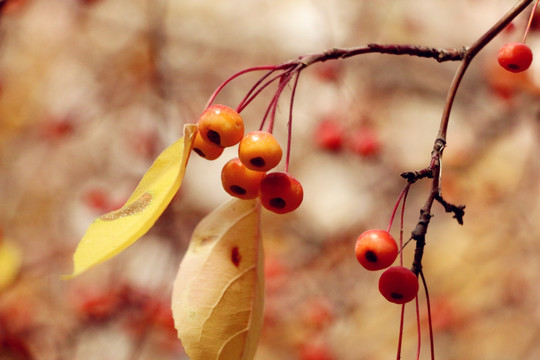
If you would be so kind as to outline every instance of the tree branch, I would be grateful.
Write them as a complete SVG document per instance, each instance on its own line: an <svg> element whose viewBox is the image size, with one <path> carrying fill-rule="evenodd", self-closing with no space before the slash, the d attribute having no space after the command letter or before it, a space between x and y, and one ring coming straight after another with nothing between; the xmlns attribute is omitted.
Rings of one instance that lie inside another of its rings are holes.
<svg viewBox="0 0 540 360"><path fill-rule="evenodd" d="M425 244L425 238L430 220L432 216L431 211L433 203L436 200L442 204L447 212L453 212L454 216L461 225L463 223L464 209L464 205L456 206L449 204L443 200L440 190L440 180L441 168L440 163L446 143L447 132L450 114L456 95L464 75L473 58L492 40L517 16L534 0L521 0L511 9L495 24L466 50L460 66L457 70L450 86L446 100L438 134L433 147L430 164L427 168L417 172L413 172L403 173L401 176L407 179L408 182L413 182L423 177L433 178L431 190L429 195L420 211L420 215L419 220L415 228L412 232L411 238L416 241L416 245L412 269L417 275L421 273L422 265L422 260Z"/></svg>

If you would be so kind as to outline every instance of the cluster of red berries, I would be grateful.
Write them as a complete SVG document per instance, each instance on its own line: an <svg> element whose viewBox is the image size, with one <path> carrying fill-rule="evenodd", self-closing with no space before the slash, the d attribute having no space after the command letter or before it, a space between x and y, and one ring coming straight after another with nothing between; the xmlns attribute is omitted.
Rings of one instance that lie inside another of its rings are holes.
<svg viewBox="0 0 540 360"><path fill-rule="evenodd" d="M321 149L337 153L342 150L345 146L353 153L365 157L372 157L377 155L380 151L381 145L375 130L368 126L364 126L360 128L350 131L337 121L333 119L325 119L318 123L315 129L314 136L315 144Z"/></svg>
<svg viewBox="0 0 540 360"><path fill-rule="evenodd" d="M355 254L357 259L364 268L371 271L386 269L382 274L379 280L379 291L388 301L399 304L404 304L416 298L419 288L418 279L414 272L407 268L402 266L391 266L397 257L399 250L396 242L389 232L377 229L364 231L358 238L355 245Z"/></svg>
<svg viewBox="0 0 540 360"><path fill-rule="evenodd" d="M193 150L200 156L209 160L217 159L222 153L225 147L230 147L238 144L238 157L230 160L224 165L221 174L222 185L225 191L235 197L242 199L253 199L259 197L263 206L270 211L280 214L288 213L299 207L303 199L303 189L300 183L287 172L268 172L279 164L282 158L282 149L275 137L270 132L262 131L255 131L244 134L244 124L242 118L238 112L224 105L212 105L205 110L198 121L198 130L194 140Z"/></svg>

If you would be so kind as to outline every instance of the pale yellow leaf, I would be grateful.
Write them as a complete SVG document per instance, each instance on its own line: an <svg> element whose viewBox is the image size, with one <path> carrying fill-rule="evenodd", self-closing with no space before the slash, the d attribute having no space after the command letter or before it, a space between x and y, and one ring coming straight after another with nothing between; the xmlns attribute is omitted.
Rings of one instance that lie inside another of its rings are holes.
<svg viewBox="0 0 540 360"><path fill-rule="evenodd" d="M262 324L263 298L264 294L263 255L260 234L260 206L257 200L245 200L233 199L215 210L202 220L195 229L188 249L181 263L174 285L172 299L172 308L176 328L185 350L192 360L249 360L254 358Z"/></svg>
<svg viewBox="0 0 540 360"><path fill-rule="evenodd" d="M97 218L89 227L80 242L73 257L74 265L74 272L65 278L70 278L78 275L92 267L109 259L121 252L146 233L153 225L166 208L181 185L191 150L193 140L196 129L196 125L185 125L184 130L184 136L161 153L143 177L140 182L123 207Z"/></svg>

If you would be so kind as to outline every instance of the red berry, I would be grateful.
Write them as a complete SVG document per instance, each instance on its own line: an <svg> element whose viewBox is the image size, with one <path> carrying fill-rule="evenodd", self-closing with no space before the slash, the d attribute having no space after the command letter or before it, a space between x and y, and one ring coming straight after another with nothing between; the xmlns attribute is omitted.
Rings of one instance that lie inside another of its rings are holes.
<svg viewBox="0 0 540 360"><path fill-rule="evenodd" d="M200 156L208 160L214 160L218 158L223 152L224 148L214 143L210 142L204 140L199 132L197 132L194 139L193 146L193 151L197 153Z"/></svg>
<svg viewBox="0 0 540 360"><path fill-rule="evenodd" d="M384 297L389 301L398 304L404 304L414 299L417 295L419 287L417 276L409 269L402 266L395 266L389 268L383 272L379 280L379 290Z"/></svg>
<svg viewBox="0 0 540 360"><path fill-rule="evenodd" d="M316 144L321 148L326 150L333 151L338 151L342 148L343 144L344 134L344 130L340 123L333 120L328 119L322 121L318 124L314 134Z"/></svg>
<svg viewBox="0 0 540 360"><path fill-rule="evenodd" d="M244 127L242 118L235 110L223 105L212 105L203 112L198 122L198 129L201 134L202 138L206 141L213 143L222 147L227 147L232 146L240 142L244 134Z"/></svg>
<svg viewBox="0 0 540 360"><path fill-rule="evenodd" d="M259 186L265 174L264 172L254 171L247 168L245 166L237 157L228 161L224 166L221 173L222 185L226 192L235 197L242 199L253 199L257 197L259 192Z"/></svg>
<svg viewBox="0 0 540 360"><path fill-rule="evenodd" d="M246 167L252 170L261 171L267 171L278 165L282 157L282 150L277 140L271 133L263 131L254 131L245 135L240 142L238 152L239 158Z"/></svg>
<svg viewBox="0 0 540 360"><path fill-rule="evenodd" d="M275 172L264 175L260 185L259 192L262 204L266 209L279 214L284 214L293 211L299 207L303 199L303 189L300 183L294 178L287 173L283 172Z"/></svg>
<svg viewBox="0 0 540 360"><path fill-rule="evenodd" d="M395 260L398 254L398 246L391 234L386 231L374 229L363 232L358 238L355 245L355 255L362 266L368 270L374 271L383 269L389 267Z"/></svg>
<svg viewBox="0 0 540 360"><path fill-rule="evenodd" d="M328 345L324 343L318 342L308 342L301 345L300 349L299 358L301 360L336 360L332 353Z"/></svg>
<svg viewBox="0 0 540 360"><path fill-rule="evenodd" d="M522 43L507 43L498 51L497 59L500 65L505 69L511 72L518 73L527 70L532 62L533 58L533 54L530 48L526 45Z"/></svg>
<svg viewBox="0 0 540 360"><path fill-rule="evenodd" d="M330 61L321 63L315 66L314 73L318 79L324 82L336 82L343 76L343 71L342 64L338 62L334 61Z"/></svg>
<svg viewBox="0 0 540 360"><path fill-rule="evenodd" d="M380 143L377 135L375 131L371 129L366 127L367 128L362 128L353 133L349 141L349 148L355 153L362 156L367 157L376 155L380 150Z"/></svg>

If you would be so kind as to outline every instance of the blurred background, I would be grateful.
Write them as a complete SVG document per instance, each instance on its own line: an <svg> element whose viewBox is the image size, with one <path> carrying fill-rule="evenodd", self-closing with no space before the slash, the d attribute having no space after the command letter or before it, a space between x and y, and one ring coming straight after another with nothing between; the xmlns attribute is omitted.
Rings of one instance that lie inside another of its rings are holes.
<svg viewBox="0 0 540 360"><path fill-rule="evenodd" d="M102 360L187 359L174 330L169 307L172 283L195 224L228 198L218 179L222 165L235 154L232 149L211 163L193 154L180 192L151 231L119 256L68 282L60 277L72 271L72 254L89 224L98 216L121 206L158 153L181 136L183 123L195 123L213 91L232 74L249 67L275 64L335 47L351 47L371 43L420 45L455 49L470 45L513 5L513 0L458 0L450 1L266 0L201 1L191 0L8 0L0 19L0 359L98 359ZM379 273L367 273L354 259L354 241L366 228L386 228L404 182L399 173L427 167L451 78L458 64L404 56L371 54L314 65L302 72L295 100L290 171L304 185L305 201L296 212L283 216L263 212L266 286L265 321L256 360L278 359L323 360L391 359L396 357L400 307L384 300L377 290ZM443 194L448 202L467 205L463 227L435 203L423 263L431 300L437 359L540 359L540 293L538 286L540 267L539 103L540 61L522 75L509 75L497 67L496 53L501 44L522 39L530 9L519 17L474 60L462 84L452 114L443 164ZM412 187L406 205L404 234L406 239L415 225L431 183L422 180ZM215 101L235 107L262 74L253 73L233 81ZM415 305L408 305L405 314L403 359L415 358L417 343ZM247 130L256 130L273 95L270 89L264 92L243 112ZM283 92L274 132L285 145L289 91ZM421 359L429 359L426 300L421 290L419 307L422 339ZM527 44L540 55L539 24L534 22ZM410 264L414 243L405 248L405 263ZM399 236L398 221L391 232Z"/></svg>

